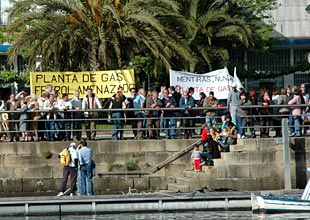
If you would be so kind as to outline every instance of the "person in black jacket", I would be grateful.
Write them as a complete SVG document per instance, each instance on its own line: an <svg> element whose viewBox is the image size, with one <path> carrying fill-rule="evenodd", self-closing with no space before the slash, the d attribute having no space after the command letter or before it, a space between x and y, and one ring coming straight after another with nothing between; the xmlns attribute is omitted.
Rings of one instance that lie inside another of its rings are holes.
<svg viewBox="0 0 310 220"><path fill-rule="evenodd" d="M218 147L218 143L215 141L213 139L211 135L208 135L207 142L204 146L203 150L200 155L201 159L201 165L213 166L213 159L220 158L221 158L221 156Z"/></svg>

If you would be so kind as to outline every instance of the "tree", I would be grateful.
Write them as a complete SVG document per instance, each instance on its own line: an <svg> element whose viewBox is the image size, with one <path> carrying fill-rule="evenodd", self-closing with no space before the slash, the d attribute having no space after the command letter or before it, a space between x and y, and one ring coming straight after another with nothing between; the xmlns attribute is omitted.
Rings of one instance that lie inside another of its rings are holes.
<svg viewBox="0 0 310 220"><path fill-rule="evenodd" d="M130 57L145 51L150 54L167 69L171 68L169 58L178 56L182 60L189 61L191 57L189 50L183 42L181 37L172 29L169 20L180 23L185 21L179 13L177 1L155 0L83 0L42 0L38 1L28 0L16 1L9 12L10 23L8 30L12 35L13 44L9 52L9 59L12 63L17 54L27 52L31 64L38 55L42 56L42 65L47 66L50 62L59 70L98 70L116 68L121 68L130 61Z"/></svg>
<svg viewBox="0 0 310 220"><path fill-rule="evenodd" d="M187 17L193 21L195 25L194 29L189 30L189 45L194 53L192 61L189 68L191 72L205 72L212 69L217 66L214 64L223 61L228 61L229 57L229 48L236 44L241 44L247 47L251 44L252 35L249 26L245 21L238 18L235 18L228 13L229 8L224 7L226 1L220 0L205 1L203 0L183 0L184 4L183 10Z"/></svg>

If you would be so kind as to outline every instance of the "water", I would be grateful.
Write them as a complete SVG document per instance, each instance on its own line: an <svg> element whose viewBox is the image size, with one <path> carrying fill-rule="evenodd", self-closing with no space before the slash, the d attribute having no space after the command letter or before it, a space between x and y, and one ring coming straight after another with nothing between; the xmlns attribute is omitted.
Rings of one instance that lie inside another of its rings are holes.
<svg viewBox="0 0 310 220"><path fill-rule="evenodd" d="M202 212L182 212L160 213L131 213L113 214L99 215L69 216L49 216L45 217L41 216L35 217L0 217L0 220L114 220L118 219L123 220L189 220L193 219L202 220L211 220L209 219L218 220L222 219L237 220L250 220L248 219L257 220L261 219L272 220L305 220L310 219L310 213L295 213L273 214L264 214L262 215L254 214L250 211L223 211L213 212L206 211Z"/></svg>

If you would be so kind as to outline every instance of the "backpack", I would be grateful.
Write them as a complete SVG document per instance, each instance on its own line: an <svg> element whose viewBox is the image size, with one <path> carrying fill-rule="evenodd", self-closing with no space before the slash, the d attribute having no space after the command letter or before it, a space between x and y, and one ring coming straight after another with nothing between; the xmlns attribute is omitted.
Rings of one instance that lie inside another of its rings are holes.
<svg viewBox="0 0 310 220"><path fill-rule="evenodd" d="M71 157L70 152L68 148L64 148L66 149L63 149L61 153L59 154L60 162L62 165L67 166L69 165L71 161Z"/></svg>

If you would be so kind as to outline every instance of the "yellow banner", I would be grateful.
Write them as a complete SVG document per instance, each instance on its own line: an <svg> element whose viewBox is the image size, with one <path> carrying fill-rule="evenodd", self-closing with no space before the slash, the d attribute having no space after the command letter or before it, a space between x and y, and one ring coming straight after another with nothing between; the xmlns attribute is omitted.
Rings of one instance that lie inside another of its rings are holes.
<svg viewBox="0 0 310 220"><path fill-rule="evenodd" d="M30 85L31 93L35 93L39 98L45 90L47 84L53 85L55 90L59 92L60 96L65 93L69 95L69 98L72 98L75 90L78 90L83 97L84 93L85 95L88 88L92 88L94 93L100 98L109 98L117 92L117 88L120 86L124 88L124 95L126 96L130 94L130 88L135 87L134 74L134 70L112 70L108 71L84 72L30 72Z"/></svg>

